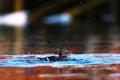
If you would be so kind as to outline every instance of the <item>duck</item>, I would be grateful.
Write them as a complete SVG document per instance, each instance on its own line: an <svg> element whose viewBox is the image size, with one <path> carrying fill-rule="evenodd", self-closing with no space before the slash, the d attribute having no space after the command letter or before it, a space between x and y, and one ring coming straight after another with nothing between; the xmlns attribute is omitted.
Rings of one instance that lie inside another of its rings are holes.
<svg viewBox="0 0 120 80"><path fill-rule="evenodd" d="M57 54L59 56L50 56L42 58L40 57L35 58L41 61L67 61L71 59L70 54L71 56L72 52L65 48L58 48L56 52L53 54Z"/></svg>

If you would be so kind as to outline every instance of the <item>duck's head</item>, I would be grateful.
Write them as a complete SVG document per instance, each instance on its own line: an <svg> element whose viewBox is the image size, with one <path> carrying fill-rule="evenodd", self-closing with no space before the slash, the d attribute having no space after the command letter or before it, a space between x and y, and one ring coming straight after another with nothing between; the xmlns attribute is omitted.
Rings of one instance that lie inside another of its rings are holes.
<svg viewBox="0 0 120 80"><path fill-rule="evenodd" d="M69 57L70 55L72 53L65 48L60 48L59 47L58 52L59 57L64 58L71 58Z"/></svg>

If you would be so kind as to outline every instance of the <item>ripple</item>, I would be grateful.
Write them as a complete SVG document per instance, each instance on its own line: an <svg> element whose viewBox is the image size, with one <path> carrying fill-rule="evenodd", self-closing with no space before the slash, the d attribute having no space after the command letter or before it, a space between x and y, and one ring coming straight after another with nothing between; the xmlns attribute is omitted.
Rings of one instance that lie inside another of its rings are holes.
<svg viewBox="0 0 120 80"><path fill-rule="evenodd" d="M15 57L15 55L11 55L13 56L13 58L4 60L5 61L0 61L0 66L12 66L23 67L27 67L42 66L48 65L53 66L68 65L79 65L77 66L81 65L85 65L98 64L116 64L120 63L120 54L74 54L70 56L72 57L71 58L75 59L76 60L64 61L54 61L56 62L48 61L42 61L38 60L35 58L26 58L21 55L21 57ZM40 56L40 55L34 55L36 56ZM42 57L42 54L41 56Z"/></svg>

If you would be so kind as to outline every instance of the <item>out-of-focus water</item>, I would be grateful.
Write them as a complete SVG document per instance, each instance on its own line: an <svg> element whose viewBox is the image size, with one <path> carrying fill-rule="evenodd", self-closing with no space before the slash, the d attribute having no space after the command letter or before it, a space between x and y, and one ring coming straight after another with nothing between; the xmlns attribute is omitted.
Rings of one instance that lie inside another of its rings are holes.
<svg viewBox="0 0 120 80"><path fill-rule="evenodd" d="M54 55L52 54L45 54L43 55L1 55L0 58L0 80L120 80L120 54L73 54L72 53L71 58L75 60L63 61L54 61L56 62L48 61L40 61L35 58L36 57L44 57Z"/></svg>

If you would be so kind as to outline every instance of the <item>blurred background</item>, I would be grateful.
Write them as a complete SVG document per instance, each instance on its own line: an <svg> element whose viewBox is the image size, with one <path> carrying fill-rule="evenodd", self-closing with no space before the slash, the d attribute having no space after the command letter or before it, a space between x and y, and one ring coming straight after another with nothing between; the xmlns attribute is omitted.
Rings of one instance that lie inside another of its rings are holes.
<svg viewBox="0 0 120 80"><path fill-rule="evenodd" d="M120 51L120 42L119 44L120 38L120 13L119 8L120 8L119 4L120 0L0 0L0 54L21 54L32 53L36 54L45 53L54 53L57 48L62 47L67 48L74 53L119 53Z"/></svg>

